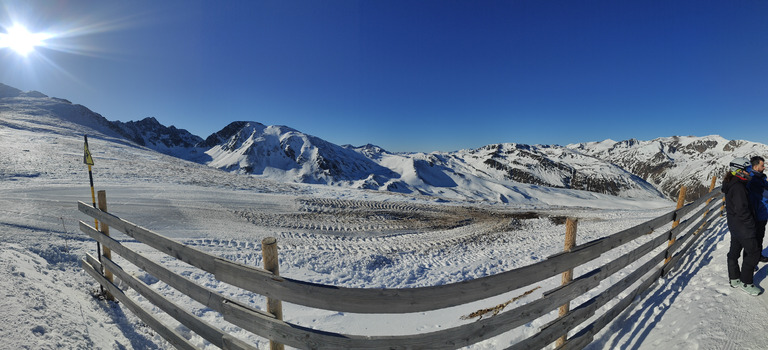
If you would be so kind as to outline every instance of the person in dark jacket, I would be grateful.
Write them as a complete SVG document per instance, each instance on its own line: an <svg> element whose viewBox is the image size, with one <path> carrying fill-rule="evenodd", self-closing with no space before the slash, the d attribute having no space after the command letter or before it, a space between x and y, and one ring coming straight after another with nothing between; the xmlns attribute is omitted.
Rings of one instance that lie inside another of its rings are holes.
<svg viewBox="0 0 768 350"><path fill-rule="evenodd" d="M765 161L763 157L755 156L750 159L751 166L747 169L751 177L747 185L750 203L754 212L756 223L756 234L761 252L762 252L766 226L768 222L768 193L768 182L764 173L765 167ZM768 257L761 254L760 262L768 262Z"/></svg>
<svg viewBox="0 0 768 350"><path fill-rule="evenodd" d="M738 288L751 295L760 295L764 291L759 287L755 286L753 279L755 270L761 255L761 248L758 244L753 210L750 204L747 188L747 184L750 177L746 169L750 166L750 162L745 158L735 158L730 164L730 171L723 179L722 191L725 195L727 224L731 235L730 249L727 255L727 265L731 287ZM743 260L740 267L738 260L743 250Z"/></svg>

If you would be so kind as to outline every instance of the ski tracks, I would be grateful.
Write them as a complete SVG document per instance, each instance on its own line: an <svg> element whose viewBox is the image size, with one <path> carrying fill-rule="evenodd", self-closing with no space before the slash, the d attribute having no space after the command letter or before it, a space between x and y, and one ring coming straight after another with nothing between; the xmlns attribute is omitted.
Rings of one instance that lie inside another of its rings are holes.
<svg viewBox="0 0 768 350"><path fill-rule="evenodd" d="M539 256L530 249L522 249L520 242L559 246L563 244L549 238L552 232L561 233L562 229L554 229L562 221L560 217L549 217L537 212L506 211L482 206L454 205L389 201L297 198L294 212L271 212L261 209L235 209L235 216L261 228L277 238L281 256L298 256L300 261L286 261L282 263L302 270L304 263L312 265L312 269L322 269L316 262L301 258L310 256L331 261L344 260L346 265L365 270L389 267L393 264L412 266L416 269L449 266L460 269L473 269L477 272L465 273L467 277L487 275L536 260ZM199 246L220 256L240 262L259 266L261 262L261 238L246 239L238 238L199 238L186 240L185 244Z"/></svg>

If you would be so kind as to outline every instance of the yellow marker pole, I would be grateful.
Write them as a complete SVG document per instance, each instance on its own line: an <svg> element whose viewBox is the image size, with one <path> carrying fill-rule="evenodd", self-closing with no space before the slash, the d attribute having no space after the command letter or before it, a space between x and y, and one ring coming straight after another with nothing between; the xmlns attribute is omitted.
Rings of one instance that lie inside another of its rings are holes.
<svg viewBox="0 0 768 350"><path fill-rule="evenodd" d="M96 207L96 203L95 196L94 192L95 192L93 183L92 170L92 165L88 164L88 171L90 180L90 184L92 197L92 201L94 208ZM94 219L95 224L95 228L98 230L99 227L97 219Z"/></svg>
<svg viewBox="0 0 768 350"><path fill-rule="evenodd" d="M90 153L88 145L87 135L84 135L84 163L88 165L88 172L90 181L90 185L92 197L92 203L94 208L97 208L95 194L93 179L92 172L92 167L94 164L91 153ZM98 220L94 219L95 223L95 227L98 231Z"/></svg>
<svg viewBox="0 0 768 350"><path fill-rule="evenodd" d="M94 208L97 208L96 201L92 172L92 167L94 163L91 153L89 150L88 144L87 135L84 135L84 163L88 165L88 172L90 181L90 185L92 197L92 204ZM101 248L100 243L97 242L97 256L101 262ZM94 218L95 228L98 232L99 227L98 220ZM104 293L103 286L100 286L102 296Z"/></svg>

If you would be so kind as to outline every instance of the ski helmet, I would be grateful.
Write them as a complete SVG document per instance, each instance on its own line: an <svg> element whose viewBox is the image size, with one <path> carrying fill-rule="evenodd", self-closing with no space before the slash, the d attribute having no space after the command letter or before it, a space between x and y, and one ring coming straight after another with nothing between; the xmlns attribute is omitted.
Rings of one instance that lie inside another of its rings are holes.
<svg viewBox="0 0 768 350"><path fill-rule="evenodd" d="M729 165L730 167L730 171L733 172L740 170L746 171L746 168L750 166L751 164L749 160L743 157L737 157L731 161Z"/></svg>

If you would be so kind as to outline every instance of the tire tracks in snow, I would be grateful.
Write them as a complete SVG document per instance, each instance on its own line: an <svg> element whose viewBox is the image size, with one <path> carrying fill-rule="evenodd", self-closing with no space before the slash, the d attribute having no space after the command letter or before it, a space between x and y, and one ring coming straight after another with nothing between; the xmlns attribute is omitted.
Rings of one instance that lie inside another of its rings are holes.
<svg viewBox="0 0 768 350"><path fill-rule="evenodd" d="M295 211L274 213L259 209L250 210L241 208L233 211L235 216L243 219L256 226L273 228L281 251L334 252L373 256L396 256L416 262L440 265L447 263L438 257L446 251L461 251L460 258L452 260L451 265L472 261L494 259L496 255L493 249L477 249L477 253L466 253L476 246L487 246L493 244L514 248L514 243L518 241L514 233L526 226L529 219L544 219L550 225L558 225L561 217L549 217L539 212L491 209L481 206L457 206L453 205L391 201L351 200L331 198L296 198ZM186 240L187 244L206 247L225 253L237 246L240 257L248 261L260 261L260 241L208 238Z"/></svg>

